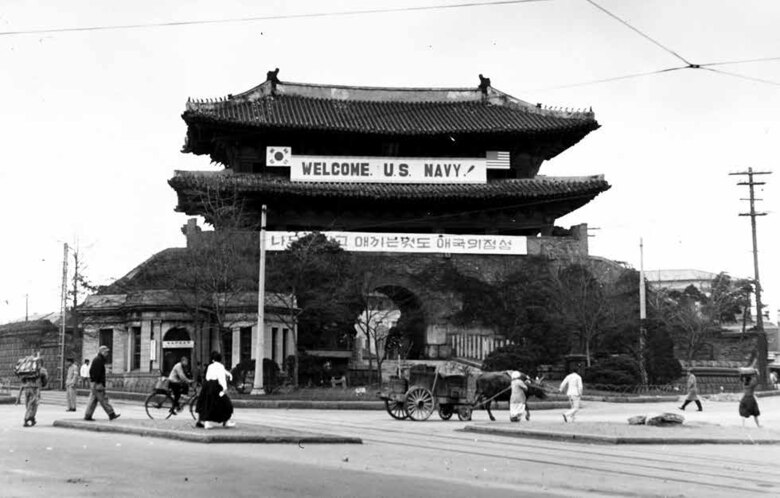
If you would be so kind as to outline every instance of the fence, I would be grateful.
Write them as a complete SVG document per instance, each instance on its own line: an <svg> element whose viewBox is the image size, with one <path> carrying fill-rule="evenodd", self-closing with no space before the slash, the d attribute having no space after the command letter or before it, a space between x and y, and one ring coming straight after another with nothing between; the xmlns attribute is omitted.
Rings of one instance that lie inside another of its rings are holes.
<svg viewBox="0 0 780 498"><path fill-rule="evenodd" d="M482 361L495 349L509 345L512 342L503 337L477 334L467 334L453 334L448 336L448 340L452 350L452 355L457 358L461 358L469 360Z"/></svg>

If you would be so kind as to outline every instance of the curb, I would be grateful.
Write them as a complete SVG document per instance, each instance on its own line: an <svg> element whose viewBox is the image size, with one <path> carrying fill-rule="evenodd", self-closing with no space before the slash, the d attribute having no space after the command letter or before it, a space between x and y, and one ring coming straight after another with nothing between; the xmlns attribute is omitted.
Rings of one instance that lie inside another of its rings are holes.
<svg viewBox="0 0 780 498"><path fill-rule="evenodd" d="M780 439L753 439L730 437L693 437L689 438L671 437L614 436L579 433L567 433L539 430L511 429L467 425L458 431L521 438L526 438L567 442L608 444L661 445L714 444L723 444L740 445L744 444L761 445L780 444Z"/></svg>
<svg viewBox="0 0 780 498"><path fill-rule="evenodd" d="M597 401L613 403L639 403L637 404L646 403L669 402L677 402L679 398L678 394L673 396L644 396L636 397L614 396L583 396L582 399L586 401Z"/></svg>
<svg viewBox="0 0 780 498"><path fill-rule="evenodd" d="M283 435L263 434L254 434L223 432L208 432L201 430L191 432L179 430L121 425L114 423L89 422L77 420L54 420L53 427L111 433L138 435L144 437L155 437L182 441L202 443L240 443L273 444L362 444L362 439L357 437L334 436L330 435L285 430L288 434ZM253 427L248 424L244 427Z"/></svg>
<svg viewBox="0 0 780 498"><path fill-rule="evenodd" d="M260 396L260 399L231 398L234 407L246 409L307 409L330 410L368 410L384 411L386 407L383 400L343 401L294 400L286 399L264 399ZM565 409L570 407L568 401L531 401L527 404L531 410ZM109 399L144 402L149 393L142 393L115 391L109 391L107 394ZM89 390L79 389L78 395L89 396Z"/></svg>

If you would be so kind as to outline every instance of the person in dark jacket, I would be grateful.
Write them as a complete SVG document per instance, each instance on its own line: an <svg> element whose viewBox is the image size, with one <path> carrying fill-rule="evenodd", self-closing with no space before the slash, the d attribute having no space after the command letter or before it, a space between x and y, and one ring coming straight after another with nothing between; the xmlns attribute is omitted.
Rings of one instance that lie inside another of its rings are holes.
<svg viewBox="0 0 780 498"><path fill-rule="evenodd" d="M92 417L98 402L109 416L109 420L113 420L121 416L116 413L110 404L105 391L106 377L105 366L106 358L108 357L110 350L107 346L99 346L98 354L93 360L90 367L90 395L84 415L84 420L93 421Z"/></svg>

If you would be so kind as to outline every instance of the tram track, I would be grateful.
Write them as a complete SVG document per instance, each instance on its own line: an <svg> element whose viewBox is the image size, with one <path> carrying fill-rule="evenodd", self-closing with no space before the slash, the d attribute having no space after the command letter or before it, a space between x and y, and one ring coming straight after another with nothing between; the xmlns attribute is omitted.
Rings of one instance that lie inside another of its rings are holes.
<svg viewBox="0 0 780 498"><path fill-rule="evenodd" d="M737 493L745 492L747 481L756 487L751 489L757 493L774 494L780 484L780 479L771 480L766 477L774 475L771 465L760 462L742 462L743 470L733 477L726 472L735 472L737 466L733 460L713 459L692 459L687 456L674 456L667 452L660 456L649 457L645 446L642 452L620 449L619 453L595 450L593 445L584 447L581 443L570 444L556 442L546 445L514 439L509 442L495 440L495 436L478 438L456 434L445 435L428 432L369 427L365 425L347 422L337 422L339 428L354 435L358 430L365 442L381 444L475 457L506 460L529 465L541 465L568 472L596 472L623 478L660 479L690 486L715 486L721 490L727 489ZM332 420L327 426L320 426L315 417L294 422L288 417L281 417L275 421L291 428L334 433ZM482 451L464 448L464 444L473 443L476 439L493 447L498 451ZM409 436L426 438L426 443L408 442ZM532 456L524 457L517 456L518 450ZM585 464L581 462L598 462L599 464ZM604 465L616 467L606 469ZM716 486L712 481L720 481Z"/></svg>

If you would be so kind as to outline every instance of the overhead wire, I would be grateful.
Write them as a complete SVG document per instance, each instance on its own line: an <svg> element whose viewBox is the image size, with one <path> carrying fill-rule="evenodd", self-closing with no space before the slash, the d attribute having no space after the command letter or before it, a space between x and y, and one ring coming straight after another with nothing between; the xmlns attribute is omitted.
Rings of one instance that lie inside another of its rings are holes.
<svg viewBox="0 0 780 498"><path fill-rule="evenodd" d="M0 36L12 36L36 34L46 34L99 31L189 26L198 25L241 23L260 21L333 17L404 12L412 12L501 5L552 1L550 0L491 0L484 2L467 2L452 4L445 4L425 6L367 9L348 11L337 11L313 13L270 15L220 19L139 23L120 25L104 25L66 28L51 28L9 31L0 31Z"/></svg>
<svg viewBox="0 0 780 498"><path fill-rule="evenodd" d="M603 12L647 40L680 60L686 64L691 66L691 62L673 50L667 47L621 18L595 2L592 0L584 0Z"/></svg>
<svg viewBox="0 0 780 498"><path fill-rule="evenodd" d="M686 64L685 66L677 66L646 72L629 74L581 82L534 89L529 91L543 91L578 87L648 76L685 69L705 69L717 73L747 80L776 86L780 86L779 82L747 76L727 71L712 69L712 66L730 65L773 61L780 60L780 56L713 62L701 64L692 63L676 51L666 46L599 4L592 0L585 1L645 39Z"/></svg>
<svg viewBox="0 0 780 498"><path fill-rule="evenodd" d="M778 82L761 78L753 77L741 74L714 68L706 67L702 67L701 69L716 73L750 81L762 83L767 84L774 86L780 86L780 82Z"/></svg>
<svg viewBox="0 0 780 498"><path fill-rule="evenodd" d="M559 89L579 87L615 81L641 77L670 72L689 68L689 66L681 66L673 67L640 73L636 73L618 76L599 79L582 82L535 89L532 89L528 91L539 91Z"/></svg>

